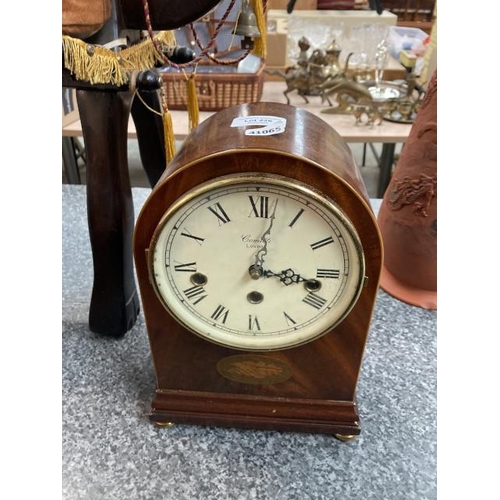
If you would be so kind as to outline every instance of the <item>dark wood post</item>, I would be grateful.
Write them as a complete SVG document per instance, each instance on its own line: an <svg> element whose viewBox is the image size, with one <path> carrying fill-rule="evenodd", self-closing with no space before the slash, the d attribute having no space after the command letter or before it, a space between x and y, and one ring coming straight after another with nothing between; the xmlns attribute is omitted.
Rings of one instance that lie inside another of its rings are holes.
<svg viewBox="0 0 500 500"><path fill-rule="evenodd" d="M117 92L86 90L77 90L77 101L79 106L87 155L87 204L89 231L93 257L94 271L94 278L89 317L89 327L93 332L114 336L121 336L134 325L139 311L139 301L134 280L132 254L132 237L134 225L134 213L127 158L127 129L132 96L132 92Z"/></svg>

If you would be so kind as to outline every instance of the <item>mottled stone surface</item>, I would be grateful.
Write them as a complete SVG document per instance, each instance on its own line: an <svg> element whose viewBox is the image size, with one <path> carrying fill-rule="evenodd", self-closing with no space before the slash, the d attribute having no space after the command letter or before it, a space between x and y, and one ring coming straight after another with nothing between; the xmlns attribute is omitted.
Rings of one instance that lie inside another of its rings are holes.
<svg viewBox="0 0 500 500"><path fill-rule="evenodd" d="M138 500L142 499L211 500L239 500L254 499L277 500L337 499L348 500L426 500L436 498L436 312L407 305L380 291L376 305L359 381L357 396L362 428L361 436L345 444L328 435L241 430L178 425L170 429L158 429L151 424L147 416L156 385L145 325L142 313L133 329L120 340L101 337L89 331L87 321L93 271L86 217L85 187L62 185L63 221L62 346L63 378L62 382L63 416L62 480L64 500ZM134 188L136 215L149 193L147 188Z"/></svg>

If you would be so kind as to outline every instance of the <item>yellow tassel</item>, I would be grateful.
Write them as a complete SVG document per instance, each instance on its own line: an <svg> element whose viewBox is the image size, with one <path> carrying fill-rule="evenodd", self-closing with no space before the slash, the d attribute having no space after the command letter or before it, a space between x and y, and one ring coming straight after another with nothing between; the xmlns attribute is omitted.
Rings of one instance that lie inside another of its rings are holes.
<svg viewBox="0 0 500 500"><path fill-rule="evenodd" d="M175 137L173 129L172 117L167 104L166 93L163 85L160 89L160 93L162 105L162 109L163 113L162 117L164 133L164 141L166 160L166 166L171 161L175 154Z"/></svg>
<svg viewBox="0 0 500 500"><path fill-rule="evenodd" d="M187 97L188 95L187 103L189 123L189 129L190 131L197 127L199 123L199 105L198 101L196 85L195 76L196 76L194 71L188 79L187 84Z"/></svg>
<svg viewBox="0 0 500 500"><path fill-rule="evenodd" d="M164 85L160 88L161 104L163 111L163 137L165 140L165 154L166 164L167 166L175 155L175 143L174 126L172 122L172 116L168 108L167 101L167 97Z"/></svg>
<svg viewBox="0 0 500 500"><path fill-rule="evenodd" d="M164 109L163 116L164 137L165 143L166 163L167 165L171 161L175 154L175 135L174 137L172 118L170 111L168 109Z"/></svg>
<svg viewBox="0 0 500 500"><path fill-rule="evenodd" d="M266 58L267 54L267 31L266 18L264 12L263 4L263 0L252 0L252 6L256 16L257 26L260 32L261 36L260 38L255 38L254 47L252 51L253 54L264 59Z"/></svg>

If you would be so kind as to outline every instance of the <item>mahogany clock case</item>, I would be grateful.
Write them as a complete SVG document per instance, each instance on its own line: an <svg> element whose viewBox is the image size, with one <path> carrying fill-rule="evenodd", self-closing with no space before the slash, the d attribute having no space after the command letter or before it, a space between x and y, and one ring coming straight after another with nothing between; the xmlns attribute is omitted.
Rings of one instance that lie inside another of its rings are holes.
<svg viewBox="0 0 500 500"><path fill-rule="evenodd" d="M353 435L359 434L360 427L356 401L356 387L378 287L383 255L381 238L363 181L347 144L328 124L306 111L285 104L261 102L234 106L217 113L197 127L189 136L146 201L137 220L134 238L134 257L158 387L151 409L151 419L158 423L166 422ZM244 173L275 174L299 181L321 192L338 204L357 230L364 251L366 271L365 284L355 305L347 317L332 330L316 340L294 348L258 353L259 359L283 370L287 375L278 380L264 383L234 381L220 373L220 364L234 356L246 356L251 354L211 343L188 331L173 318L162 305L154 290L148 273L147 254L155 230L166 210L182 195L201 184L218 177ZM234 117L277 115L287 120L284 133L268 136L247 136L244 127L231 127Z"/></svg>

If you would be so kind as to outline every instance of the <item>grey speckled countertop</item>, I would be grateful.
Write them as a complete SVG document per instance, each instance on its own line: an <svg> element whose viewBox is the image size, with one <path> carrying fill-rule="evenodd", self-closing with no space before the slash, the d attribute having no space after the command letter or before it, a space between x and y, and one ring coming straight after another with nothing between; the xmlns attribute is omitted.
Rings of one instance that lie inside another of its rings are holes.
<svg viewBox="0 0 500 500"><path fill-rule="evenodd" d="M427 500L436 498L436 312L409 306L380 291L377 301L358 386L357 396L362 428L361 436L345 444L328 435L241 430L178 425L170 429L157 429L147 417L155 386L155 382L146 330L142 313L134 327L120 340L101 337L89 331L87 320L93 273L86 215L85 186L62 186L63 239L62 328L63 396L62 477L64 500L172 499L235 500L257 499L274 500L340 499L345 500ZM150 191L136 187L133 191L136 216Z"/></svg>

